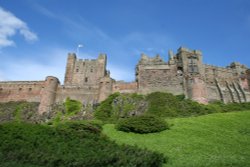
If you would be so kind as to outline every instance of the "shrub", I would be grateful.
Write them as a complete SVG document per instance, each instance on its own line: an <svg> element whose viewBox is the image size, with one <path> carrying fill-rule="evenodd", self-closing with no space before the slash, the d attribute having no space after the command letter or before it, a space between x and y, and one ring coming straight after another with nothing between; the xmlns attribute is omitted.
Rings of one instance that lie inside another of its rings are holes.
<svg viewBox="0 0 250 167"><path fill-rule="evenodd" d="M212 108L202 104L200 104L196 102L189 99L185 99L185 95L181 95L175 96L169 93L159 92L155 92L148 95L147 96L147 100L149 104L148 111L148 113L159 116L170 117L184 116L201 115L214 112Z"/></svg>
<svg viewBox="0 0 250 167"><path fill-rule="evenodd" d="M135 146L117 145L114 141L110 141L106 136L100 134L100 130L97 126L87 123L72 123L60 124L55 127L36 124L16 123L7 123L5 124L0 124L0 166L25 166L36 167L40 166L47 167L56 166L61 167L65 166L76 167L82 166L91 167L125 166L123 167L137 166L160 167L166 160L163 155L158 153L139 148Z"/></svg>
<svg viewBox="0 0 250 167"><path fill-rule="evenodd" d="M117 129L121 131L127 132L144 133L148 133L159 132L167 129L168 127L167 123L164 120L151 115L140 115L142 116L137 116L124 119L120 120L116 126Z"/></svg>
<svg viewBox="0 0 250 167"><path fill-rule="evenodd" d="M64 103L65 108L66 110L66 114L71 115L77 114L80 110L81 112L82 106L82 105L80 101L74 100L69 98L68 97Z"/></svg>
<svg viewBox="0 0 250 167"><path fill-rule="evenodd" d="M112 104L114 99L120 95L120 93L115 93L113 94L112 94L106 99L102 102L101 103L97 108L94 114L95 118L99 119L103 121L105 121L111 117L112 113Z"/></svg>

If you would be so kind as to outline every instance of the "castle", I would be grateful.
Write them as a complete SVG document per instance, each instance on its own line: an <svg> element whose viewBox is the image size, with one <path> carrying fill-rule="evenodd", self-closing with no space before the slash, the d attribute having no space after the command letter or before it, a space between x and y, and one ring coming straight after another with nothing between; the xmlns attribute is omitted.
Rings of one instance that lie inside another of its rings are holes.
<svg viewBox="0 0 250 167"><path fill-rule="evenodd" d="M250 102L250 70L245 66L236 62L231 63L229 67L220 67L203 64L201 51L195 50L191 50L181 47L176 54L169 50L169 59L167 63L158 55L152 59L143 53L139 62L136 67L136 78L135 82L130 82L116 81L110 77L110 73L106 70L107 56L104 54L100 54L97 59L92 60L84 59L86 60L78 59L74 53L68 54L64 83L62 86L56 77L48 76L44 81L8 81L0 82L0 102L19 101L40 102L39 109L40 114L49 111L51 105L62 102L68 97L81 101L84 105L89 104L93 104L101 102L111 94L115 92L126 93L133 93L146 94L152 92L159 91L172 93L175 95L182 94L186 97L201 103L207 103L211 101L221 100L225 103L232 102Z"/></svg>

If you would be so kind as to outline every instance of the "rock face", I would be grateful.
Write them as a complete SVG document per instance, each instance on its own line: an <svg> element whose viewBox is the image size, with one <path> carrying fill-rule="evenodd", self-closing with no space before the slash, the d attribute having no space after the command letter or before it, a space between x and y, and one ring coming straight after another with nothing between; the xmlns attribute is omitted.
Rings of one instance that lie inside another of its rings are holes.
<svg viewBox="0 0 250 167"><path fill-rule="evenodd" d="M106 69L107 57L105 54L100 54L97 59L92 60L84 59L78 59L74 53L69 53L67 61L64 84L62 86L56 77L49 76L43 81L14 81L0 82L0 102L18 101L39 102L39 115L50 111L53 104L63 102L68 97L80 101L85 105L94 105L105 99L111 94L115 92L126 93L134 93L145 94L157 91L173 93L174 95L183 94L188 98L203 103L207 103L211 101L221 100L226 103L231 102L250 102L250 70L245 66L234 61L229 67L220 67L204 64L202 60L202 53L197 50L191 50L181 47L175 55L171 50L169 53L169 60L166 62L158 55L152 58L142 53L141 59L136 67L136 81L129 83L121 81L116 81L110 77L110 72Z"/></svg>

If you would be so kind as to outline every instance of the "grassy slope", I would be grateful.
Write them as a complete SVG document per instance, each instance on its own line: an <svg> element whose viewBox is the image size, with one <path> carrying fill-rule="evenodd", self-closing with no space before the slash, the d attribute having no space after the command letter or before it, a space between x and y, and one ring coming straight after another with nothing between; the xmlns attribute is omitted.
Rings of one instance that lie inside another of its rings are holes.
<svg viewBox="0 0 250 167"><path fill-rule="evenodd" d="M213 114L197 117L183 118L179 118L168 120L169 123L173 125L170 130L164 131L160 133L150 134L138 134L116 131L113 124L108 124L104 126L104 133L108 135L111 139L115 140L119 143L124 143L132 145L136 145L163 153L169 157L169 161L166 167L227 167L231 166L236 167L245 167L250 166L250 111L246 111L242 112L237 112Z"/></svg>

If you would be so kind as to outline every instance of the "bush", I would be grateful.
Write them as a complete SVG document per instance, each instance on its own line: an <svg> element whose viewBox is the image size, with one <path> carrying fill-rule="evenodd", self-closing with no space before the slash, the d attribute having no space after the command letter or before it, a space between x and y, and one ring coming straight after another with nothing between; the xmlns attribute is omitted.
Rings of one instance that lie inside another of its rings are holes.
<svg viewBox="0 0 250 167"><path fill-rule="evenodd" d="M36 124L16 123L12 123L0 124L0 166L12 166L47 167L56 166L61 167L65 166L76 167L83 166L90 167L108 167L112 166L117 167L121 166L126 167L137 166L160 167L166 160L162 154L150 151L133 146L122 145L118 145L113 141L111 141L105 136L100 133L101 129L94 125L89 123L71 123L61 124L55 127Z"/></svg>
<svg viewBox="0 0 250 167"><path fill-rule="evenodd" d="M115 93L113 94L112 94L106 99L102 102L101 103L97 108L94 114L95 118L99 119L103 121L105 121L111 117L112 115L112 104L114 99L120 95L120 93Z"/></svg>
<svg viewBox="0 0 250 167"><path fill-rule="evenodd" d="M201 115L206 114L214 112L212 108L202 104L200 104L196 102L189 99L185 99L185 96L183 95L174 96L173 94L161 92L155 92L147 95L147 100L149 104L148 111L148 113L159 116L167 117L171 117L186 116Z"/></svg>
<svg viewBox="0 0 250 167"><path fill-rule="evenodd" d="M72 115L77 114L80 110L81 112L82 106L82 105L80 101L74 100L69 98L68 97L64 103L65 108L66 110L66 114L68 115Z"/></svg>
<svg viewBox="0 0 250 167"><path fill-rule="evenodd" d="M116 126L117 129L121 131L127 132L144 133L148 133L159 132L168 129L168 126L166 122L162 119L158 118L154 116L148 115L140 115L142 116L137 116L124 119L120 120Z"/></svg>

